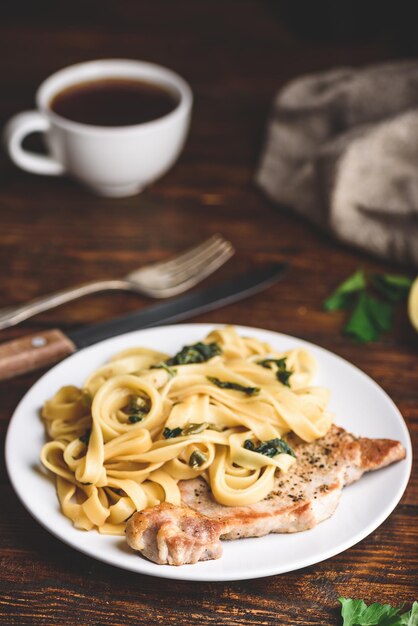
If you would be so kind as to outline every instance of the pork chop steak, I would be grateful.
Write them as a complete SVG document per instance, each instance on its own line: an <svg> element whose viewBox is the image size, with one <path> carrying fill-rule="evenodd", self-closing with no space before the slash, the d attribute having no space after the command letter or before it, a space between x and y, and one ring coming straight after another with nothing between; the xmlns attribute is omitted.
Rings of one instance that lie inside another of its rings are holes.
<svg viewBox="0 0 418 626"><path fill-rule="evenodd" d="M310 529L333 514L338 504L343 487L359 479L365 472L382 468L405 457L405 450L401 443L393 440L358 438L333 424L326 436L311 443L304 442L295 435L288 435L287 440L295 452L298 461L285 473L277 473L272 491L260 502L250 505L235 507L224 506L214 500L209 486L201 477L179 483L182 499L182 507L164 503L137 513L128 521L126 532L128 544L154 562L162 564L180 565L220 557L222 553L220 539L234 539L246 537L258 537L271 533L291 533Z"/></svg>

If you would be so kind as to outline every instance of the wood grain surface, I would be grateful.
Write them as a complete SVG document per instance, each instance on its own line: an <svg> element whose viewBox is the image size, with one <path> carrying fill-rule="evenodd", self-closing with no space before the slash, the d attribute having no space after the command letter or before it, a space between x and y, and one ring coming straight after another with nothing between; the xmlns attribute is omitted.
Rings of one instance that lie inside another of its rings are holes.
<svg viewBox="0 0 418 626"><path fill-rule="evenodd" d="M262 144L265 123L273 95L286 81L300 74L341 65L358 65L409 55L412 41L400 38L398 30L372 28L358 40L309 37L287 27L276 1L226 0L219 2L185 0L58 2L41 1L4 3L0 23L1 124L17 111L33 108L35 87L52 72L68 64L99 57L123 57L144 59L170 66L190 82L196 98L190 137L178 163L168 174L139 196L117 200L97 198L69 180L29 175L10 165L3 152L0 158L0 306L18 304L57 289L95 279L119 277L142 264L163 259L218 231L231 240L238 251L235 258L204 284L212 283L266 262L285 259L292 265L286 280L257 297L196 318L191 321L246 324L292 334L324 346L359 366L389 393L405 417L416 446L418 438L418 336L411 330L404 311L399 309L395 331L366 346L353 343L340 334L344 314L323 312L321 303L338 282L359 267L372 271L412 271L377 261L347 247L266 200L253 185L253 177ZM417 598L418 478L415 466L407 491L393 514L370 536L343 554L303 570L265 579L225 583L185 583L137 575L108 566L80 554L48 534L19 503L6 476L2 452L0 463L0 624L150 625L154 624L273 625L340 625L338 595L361 598L368 602L410 603ZM72 329L150 305L146 297L119 293L93 296L54 310L1 333L1 342L51 328ZM2 441L15 406L41 372L0 383L0 425Z"/></svg>

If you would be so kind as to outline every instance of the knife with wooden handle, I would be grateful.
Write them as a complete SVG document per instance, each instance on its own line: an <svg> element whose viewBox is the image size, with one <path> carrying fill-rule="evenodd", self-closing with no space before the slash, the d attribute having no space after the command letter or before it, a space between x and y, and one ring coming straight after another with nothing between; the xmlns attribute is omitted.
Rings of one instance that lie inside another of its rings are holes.
<svg viewBox="0 0 418 626"><path fill-rule="evenodd" d="M4 380L57 362L76 351L103 340L127 332L177 321L230 304L260 292L282 278L287 268L286 263L276 263L266 268L262 268L211 287L175 298L163 303L111 320L88 327L65 333L58 329L43 331L0 344L0 380Z"/></svg>

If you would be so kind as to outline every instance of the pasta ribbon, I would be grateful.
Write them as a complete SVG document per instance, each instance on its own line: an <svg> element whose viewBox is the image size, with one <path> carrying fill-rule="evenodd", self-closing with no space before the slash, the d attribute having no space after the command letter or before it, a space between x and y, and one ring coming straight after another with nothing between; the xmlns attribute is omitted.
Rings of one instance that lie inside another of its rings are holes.
<svg viewBox="0 0 418 626"><path fill-rule="evenodd" d="M42 414L49 440L42 449L41 462L56 478L57 493L62 511L78 529L96 529L103 533L123 535L126 521L134 512L166 501L176 505L181 503L180 481L202 476L209 484L214 498L225 506L242 506L260 501L272 491L275 472L286 472L296 460L284 437L292 431L307 443L325 435L333 419L327 408L329 391L312 385L317 362L303 347L281 353L255 338L240 337L232 326L212 331L201 343L186 347L174 357L148 348L132 348L119 353L89 376L82 389L69 385L63 387L43 405Z"/></svg>

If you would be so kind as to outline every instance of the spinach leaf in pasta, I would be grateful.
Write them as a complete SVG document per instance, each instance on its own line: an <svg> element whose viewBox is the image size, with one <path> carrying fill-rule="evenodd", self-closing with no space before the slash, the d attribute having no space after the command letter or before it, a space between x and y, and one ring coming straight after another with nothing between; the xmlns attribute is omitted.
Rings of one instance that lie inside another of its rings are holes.
<svg viewBox="0 0 418 626"><path fill-rule="evenodd" d="M183 365L193 363L200 363L205 362L222 353L220 346L215 342L207 344L202 342L198 342L189 346L185 346L175 355L166 361L167 365Z"/></svg>
<svg viewBox="0 0 418 626"><path fill-rule="evenodd" d="M282 454L283 453L288 454L296 458L296 455L292 448L284 440L279 438L272 439L262 442L257 446L255 445L253 441L249 439L245 440L244 444L244 448L251 451L259 453L272 458L278 454Z"/></svg>
<svg viewBox="0 0 418 626"><path fill-rule="evenodd" d="M222 353L220 346L215 342L209 343L207 344L203 342L198 342L189 346L185 346L175 355L167 359L163 362L157 364L151 367L154 368L164 368L173 376L172 372L176 373L176 370L173 370L171 366L176 365L183 365L201 363L205 362Z"/></svg>
<svg viewBox="0 0 418 626"><path fill-rule="evenodd" d="M125 407L124 412L128 417L129 422L133 424L142 421L149 412L151 407L151 404L149 398L145 398L133 395L130 398L128 405Z"/></svg>
<svg viewBox="0 0 418 626"><path fill-rule="evenodd" d="M197 450L194 450L189 459L189 466L195 469L203 465L208 459L207 455L205 454L200 450L196 449Z"/></svg>
<svg viewBox="0 0 418 626"><path fill-rule="evenodd" d="M229 381L223 381L218 378L210 376L206 376L208 380L217 386L223 389L233 390L242 392L249 396L255 395L259 393L260 389L259 387L245 386L235 382Z"/></svg>
<svg viewBox="0 0 418 626"><path fill-rule="evenodd" d="M181 436L182 436L182 430L179 426L173 429L168 428L170 427L165 427L163 433L163 437L166 439L175 438Z"/></svg>
<svg viewBox="0 0 418 626"><path fill-rule="evenodd" d="M164 369L167 373L169 376L169 378L173 378L177 374L177 370L173 368L168 366L166 362L162 362L151 366L151 369Z"/></svg>
<svg viewBox="0 0 418 626"><path fill-rule="evenodd" d="M288 370L286 365L287 357L286 357L276 359L272 358L267 358L257 362L260 365L265 368L270 369L272 368L272 365L276 365L276 376L279 381L284 385L290 387L289 379L293 372L292 370Z"/></svg>

